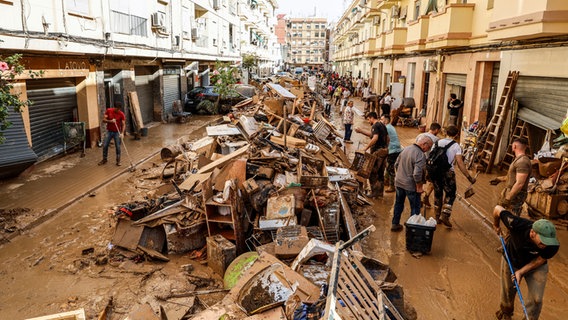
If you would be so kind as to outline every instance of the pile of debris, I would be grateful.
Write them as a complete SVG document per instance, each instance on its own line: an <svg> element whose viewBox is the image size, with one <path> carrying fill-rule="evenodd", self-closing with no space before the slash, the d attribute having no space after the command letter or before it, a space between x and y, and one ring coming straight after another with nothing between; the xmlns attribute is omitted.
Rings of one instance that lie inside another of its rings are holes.
<svg viewBox="0 0 568 320"><path fill-rule="evenodd" d="M112 240L113 254L127 256L138 255L147 260L169 261L168 255L188 253L197 259L205 259L205 249L208 267L225 280L222 292L228 292L220 302L200 308L186 308L176 318L162 312L163 319L312 319L311 315L352 319L410 319L416 317L411 306L405 306L402 288L396 284L396 277L387 265L363 255L358 241L375 229L373 225L359 232L351 213L353 208L370 204L363 191L373 160L369 155L357 153L352 164L345 153L339 134L323 112L323 97L294 81L283 79L280 84L267 84L271 90L235 106L232 113L213 126L207 127L207 136L195 142L183 142L162 148L161 157L164 162L160 175L161 180L171 182L171 192L153 191L153 197L119 206L114 214L118 219ZM169 298L184 299L179 293L158 297L166 302ZM213 285L202 288L204 292L220 290ZM188 294L185 299L195 299L195 294Z"/></svg>

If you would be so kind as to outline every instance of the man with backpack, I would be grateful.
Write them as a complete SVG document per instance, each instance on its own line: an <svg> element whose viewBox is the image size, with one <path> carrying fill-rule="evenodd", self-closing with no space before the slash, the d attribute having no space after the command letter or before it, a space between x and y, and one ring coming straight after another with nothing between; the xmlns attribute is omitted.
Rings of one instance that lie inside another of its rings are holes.
<svg viewBox="0 0 568 320"><path fill-rule="evenodd" d="M457 140L459 137L459 130L456 126L452 125L446 128L446 138L438 140L434 145L427 160L426 169L430 178L433 182L435 198L435 212L437 223L443 223L446 227L451 228L452 226L450 219L453 204L455 200L457 191L454 164L456 164L460 170L472 184L476 179L470 175L465 166L463 161L462 150Z"/></svg>

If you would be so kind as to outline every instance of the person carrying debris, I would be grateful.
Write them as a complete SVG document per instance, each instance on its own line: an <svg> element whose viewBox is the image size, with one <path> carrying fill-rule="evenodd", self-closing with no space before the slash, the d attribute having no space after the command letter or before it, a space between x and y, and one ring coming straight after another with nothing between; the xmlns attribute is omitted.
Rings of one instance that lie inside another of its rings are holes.
<svg viewBox="0 0 568 320"><path fill-rule="evenodd" d="M459 129L452 125L446 128L446 138L438 140L431 151L427 163L427 168L428 174L433 183L435 199L435 212L437 223L443 223L446 227L451 228L452 226L450 219L453 204L455 200L457 192L454 162L471 183L475 183L475 178L470 175L464 164L462 154L462 150L457 140L459 137Z"/></svg>
<svg viewBox="0 0 568 320"><path fill-rule="evenodd" d="M121 141L124 135L125 127L125 117L124 113L120 110L123 105L119 102L114 102L114 108L108 108L105 112L103 122L107 124L107 134L103 144L103 159L97 165L103 165L107 163L108 153L108 149L112 138L114 141L116 152L116 165L119 166L121 165Z"/></svg>
<svg viewBox="0 0 568 320"><path fill-rule="evenodd" d="M385 181L388 185L388 188L384 191L388 193L396 191L395 186L395 163L400 154L403 149L402 148L399 140L398 135L394 126L392 126L390 116L387 114L383 114L381 117L381 121L386 127L389 139L388 150L387 162L386 167L386 173L387 173Z"/></svg>
<svg viewBox="0 0 568 320"><path fill-rule="evenodd" d="M388 156L388 149L389 139L387 130L384 124L378 120L378 115L374 112L370 112L366 114L365 118L371 125L371 132L358 128L355 129L356 132L372 138L364 149L365 153L368 149L376 158L376 159L369 177L369 181L371 188L371 193L367 195L372 198L383 196L384 186L384 177L386 157Z"/></svg>
<svg viewBox="0 0 568 320"><path fill-rule="evenodd" d="M490 182L491 185L496 185L502 182L506 181L506 186L501 193L501 195L498 204L518 216L521 216L522 206L527 196L527 192L531 170L531 159L526 155L526 151L528 143L526 139L522 138L514 138L512 145L512 150L515 154L515 158L509 167L507 175L494 178Z"/></svg>
<svg viewBox="0 0 568 320"><path fill-rule="evenodd" d="M429 131L422 133L417 136L416 140L417 142L421 136L429 136L433 143L436 143L439 139L437 135L441 132L441 125L436 122L432 122L429 127ZM424 187L424 193L422 197L422 203L426 208L430 208L431 206L429 199L430 195L433 190L433 185L429 176L426 174L426 183ZM429 155L429 150L426 154L427 159Z"/></svg>
<svg viewBox="0 0 568 320"><path fill-rule="evenodd" d="M344 143L348 143L350 144L354 143L349 139L351 138L353 121L354 115L353 106L353 102L352 100L348 101L348 102L343 114L343 121L345 130L344 139Z"/></svg>
<svg viewBox="0 0 568 320"><path fill-rule="evenodd" d="M504 207L497 205L493 213L494 218L493 227L497 234L501 235L500 223L502 222L509 231L509 236L506 241L505 249L515 275L511 274L507 259L504 252L501 262L501 293L500 308L496 313L497 319L512 320L516 288L513 278L519 284L524 277L528 290L528 296L524 297L528 317L532 320L537 320L540 315L548 271L547 260L552 258L559 251L559 241L557 240L555 227L553 223L545 219L541 219L535 222L519 217L508 211Z"/></svg>
<svg viewBox="0 0 568 320"><path fill-rule="evenodd" d="M423 136L413 145L405 148L400 154L395 164L396 172L394 183L396 187L396 195L393 210L393 216L392 220L391 231L396 232L400 231L404 228L400 224L401 215L404 209L404 202L407 197L409 201L411 210L411 215L420 215L421 203L420 195L423 191L424 173L426 162L425 152L431 149L433 142L428 136Z"/></svg>

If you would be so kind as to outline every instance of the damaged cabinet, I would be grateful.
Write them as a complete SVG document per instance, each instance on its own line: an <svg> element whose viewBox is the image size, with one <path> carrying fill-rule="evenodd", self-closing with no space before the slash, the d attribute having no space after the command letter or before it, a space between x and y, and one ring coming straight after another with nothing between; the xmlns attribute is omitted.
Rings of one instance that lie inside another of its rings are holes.
<svg viewBox="0 0 568 320"><path fill-rule="evenodd" d="M237 209L238 207L238 199L236 198L235 191L231 190L229 198L225 203L219 203L211 198L206 202L205 207L207 227L209 236L220 235L231 241L235 242L238 252L241 252L244 247L244 239L242 227Z"/></svg>

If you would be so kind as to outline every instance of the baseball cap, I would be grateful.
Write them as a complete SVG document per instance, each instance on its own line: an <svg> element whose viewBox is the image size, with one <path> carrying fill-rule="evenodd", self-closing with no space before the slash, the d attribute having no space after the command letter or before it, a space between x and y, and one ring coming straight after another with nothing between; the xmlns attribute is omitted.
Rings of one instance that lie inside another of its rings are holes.
<svg viewBox="0 0 568 320"><path fill-rule="evenodd" d="M545 219L541 219L533 223L532 228L539 236L542 243L548 246L555 246L560 245L556 237L556 231L555 227L553 223Z"/></svg>

